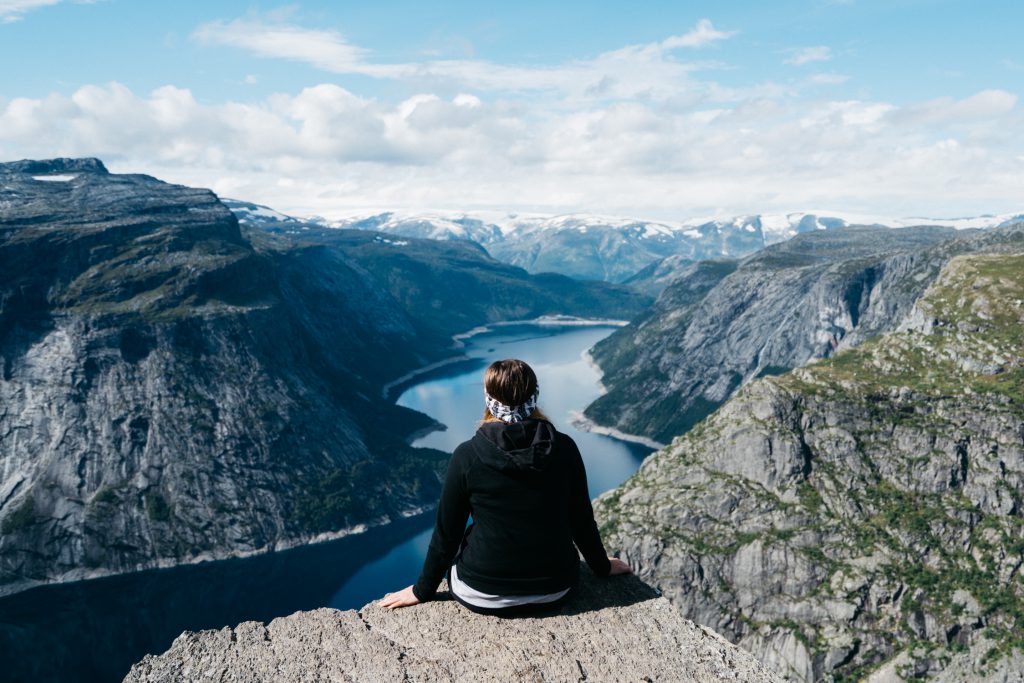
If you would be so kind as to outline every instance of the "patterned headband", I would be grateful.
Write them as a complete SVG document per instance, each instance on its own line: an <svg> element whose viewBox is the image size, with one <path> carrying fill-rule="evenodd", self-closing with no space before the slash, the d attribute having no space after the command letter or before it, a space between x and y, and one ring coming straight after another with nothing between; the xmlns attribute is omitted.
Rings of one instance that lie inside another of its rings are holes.
<svg viewBox="0 0 1024 683"><path fill-rule="evenodd" d="M517 406L509 406L502 403L488 394L485 389L484 395L487 408L494 417L506 423L512 424L525 420L534 412L537 407L539 392L539 384L533 394L525 403Z"/></svg>

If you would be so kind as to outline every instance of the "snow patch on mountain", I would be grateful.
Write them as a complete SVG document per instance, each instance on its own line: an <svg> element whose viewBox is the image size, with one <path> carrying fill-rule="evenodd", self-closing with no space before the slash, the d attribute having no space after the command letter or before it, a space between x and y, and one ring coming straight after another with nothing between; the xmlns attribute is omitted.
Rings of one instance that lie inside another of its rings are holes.
<svg viewBox="0 0 1024 683"><path fill-rule="evenodd" d="M56 182L68 182L73 180L78 177L77 174L57 174L53 175L46 175L32 176L33 179L37 181Z"/></svg>
<svg viewBox="0 0 1024 683"><path fill-rule="evenodd" d="M738 258L806 232L839 228L854 225L899 228L921 225L950 227L959 229L999 227L1024 220L1024 213L946 219L893 217L822 210L730 216L695 217L679 221L647 220L639 218L582 213L552 215L487 211L457 212L433 211L365 211L331 219L319 217L294 218L264 206L233 200L224 200L242 223L269 225L287 223L296 228L308 226L370 230L396 237L442 240L469 240L482 245L494 258L536 272L558 272L578 278L622 282L652 263L672 255L692 261L719 257Z"/></svg>
<svg viewBox="0 0 1024 683"><path fill-rule="evenodd" d="M238 200L228 199L222 199L223 203L234 213L240 222L253 224L268 223L294 223L307 222L285 214L268 207Z"/></svg>

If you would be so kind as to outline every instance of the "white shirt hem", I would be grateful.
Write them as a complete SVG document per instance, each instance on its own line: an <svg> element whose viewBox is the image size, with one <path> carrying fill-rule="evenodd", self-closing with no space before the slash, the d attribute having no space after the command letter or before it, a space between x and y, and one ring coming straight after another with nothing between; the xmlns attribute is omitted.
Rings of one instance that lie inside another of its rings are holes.
<svg viewBox="0 0 1024 683"><path fill-rule="evenodd" d="M452 565L450 573L450 589L458 598L471 605L484 608L498 608L509 607L527 604L542 604L556 601L567 594L570 589L548 594L522 595L511 595L507 596L486 594L472 588L458 578L456 566Z"/></svg>

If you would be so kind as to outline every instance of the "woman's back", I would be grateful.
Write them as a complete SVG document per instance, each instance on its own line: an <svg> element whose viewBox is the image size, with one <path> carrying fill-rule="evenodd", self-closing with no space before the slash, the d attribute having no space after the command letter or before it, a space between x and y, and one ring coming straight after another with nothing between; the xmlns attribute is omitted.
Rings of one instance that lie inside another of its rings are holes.
<svg viewBox="0 0 1024 683"><path fill-rule="evenodd" d="M449 569L453 596L467 606L507 612L508 605L524 607L555 602L565 596L578 580L579 565L576 547L599 576L630 571L622 561L606 556L593 516L583 462L574 440L558 432L537 407L539 387L534 371L521 360L509 359L493 363L486 371L484 381L485 417L473 438L457 447L451 458L437 510L437 520L420 576L415 585L385 597L381 604L394 608L429 600ZM466 528L471 514L474 522Z"/></svg>
<svg viewBox="0 0 1024 683"><path fill-rule="evenodd" d="M496 422L484 423L472 439L460 445L453 456L453 464L464 470L466 493L473 522L464 539L458 565L459 576L476 589L487 592L545 593L566 588L575 583L578 566L577 554L573 544L576 529L585 529L585 521L592 518L580 453L571 438L558 432L545 420L529 419L513 424ZM603 559L604 553L598 542L593 555Z"/></svg>

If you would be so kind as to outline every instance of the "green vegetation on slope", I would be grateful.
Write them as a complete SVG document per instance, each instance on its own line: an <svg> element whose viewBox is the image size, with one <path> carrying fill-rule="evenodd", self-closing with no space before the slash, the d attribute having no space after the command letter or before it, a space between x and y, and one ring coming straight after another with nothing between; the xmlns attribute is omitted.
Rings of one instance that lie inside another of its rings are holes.
<svg viewBox="0 0 1024 683"><path fill-rule="evenodd" d="M963 256L953 259L919 301L900 329L802 369L757 381L667 449L650 459L629 482L597 503L604 533L655 580L687 613L760 652L791 644L777 652L796 676L837 681L860 680L902 652L897 671L908 678L940 669L953 657L977 645L986 651L971 655L992 665L1013 649L1024 649L1024 436L1024 254Z"/></svg>
<svg viewBox="0 0 1024 683"><path fill-rule="evenodd" d="M1008 256L991 255L955 258L918 304L914 322L907 329L868 341L861 347L843 352L780 380L780 384L805 391L837 389L845 393L871 394L893 389L907 389L934 397L967 394L992 394L1019 403L1024 397L1024 255Z"/></svg>

